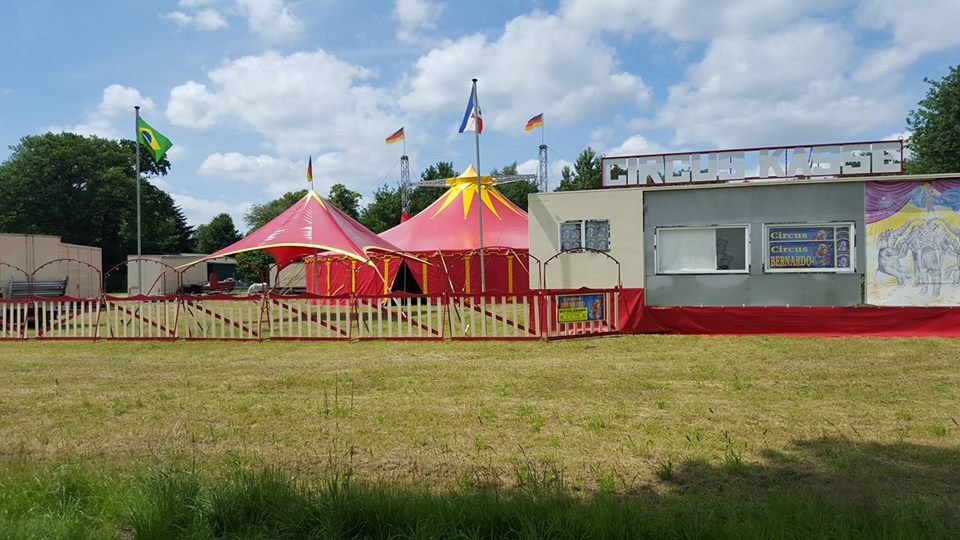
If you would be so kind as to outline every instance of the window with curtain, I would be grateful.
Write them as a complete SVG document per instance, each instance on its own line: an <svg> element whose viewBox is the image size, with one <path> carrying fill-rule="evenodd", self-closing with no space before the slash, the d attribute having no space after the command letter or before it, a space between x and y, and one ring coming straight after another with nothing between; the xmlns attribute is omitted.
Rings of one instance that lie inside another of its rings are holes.
<svg viewBox="0 0 960 540"><path fill-rule="evenodd" d="M559 231L561 250L565 250L585 248L600 251L610 251L610 222L606 219L591 219L589 220L573 220L560 222Z"/></svg>
<svg viewBox="0 0 960 540"><path fill-rule="evenodd" d="M656 232L656 273L661 274L686 273L746 273L749 267L749 226L659 228Z"/></svg>

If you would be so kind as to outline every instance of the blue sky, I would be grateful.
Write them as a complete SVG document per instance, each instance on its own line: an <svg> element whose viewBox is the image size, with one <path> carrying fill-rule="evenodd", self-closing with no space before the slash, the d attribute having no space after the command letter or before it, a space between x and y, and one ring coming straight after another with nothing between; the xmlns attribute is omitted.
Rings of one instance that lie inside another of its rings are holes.
<svg viewBox="0 0 960 540"><path fill-rule="evenodd" d="M764 0L697 1L693 0L490 0L483 2L428 0L183 0L170 2L5 0L0 21L0 44L5 55L0 87L0 160L23 135L65 130L108 137L133 137L133 105L140 104L144 118L173 141L171 174L153 181L172 194L195 225L225 210L239 220L250 205L302 187L307 156L313 155L317 191L326 194L333 183L343 183L369 200L377 186L398 181L400 145L384 145L383 138L404 125L413 176L437 160L452 161L459 171L474 161L472 135L456 133L475 76L486 127L481 139L482 170L518 161L522 172L534 172L540 135L521 130L528 117L543 112L555 187L561 167L588 145L607 155L886 138L904 135L905 117L927 91L922 77L942 78L960 51L960 3L955 0Z"/></svg>

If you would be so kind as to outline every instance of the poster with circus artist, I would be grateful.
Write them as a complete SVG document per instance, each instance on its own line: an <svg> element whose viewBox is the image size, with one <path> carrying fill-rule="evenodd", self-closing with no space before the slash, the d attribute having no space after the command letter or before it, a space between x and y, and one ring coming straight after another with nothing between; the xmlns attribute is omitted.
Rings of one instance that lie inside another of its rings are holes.
<svg viewBox="0 0 960 540"><path fill-rule="evenodd" d="M865 189L866 249L867 260L866 289L867 304L894 306L950 306L960 304L960 198L960 180L931 180L923 181L868 182Z"/></svg>

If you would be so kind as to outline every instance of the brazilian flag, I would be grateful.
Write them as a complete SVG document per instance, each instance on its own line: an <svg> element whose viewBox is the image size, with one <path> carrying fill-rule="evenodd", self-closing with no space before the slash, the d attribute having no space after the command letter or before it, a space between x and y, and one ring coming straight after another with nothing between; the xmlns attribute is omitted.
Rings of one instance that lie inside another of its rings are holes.
<svg viewBox="0 0 960 540"><path fill-rule="evenodd" d="M146 146L156 162L160 161L165 153L172 145L171 141L153 128L142 119L138 117L137 122L137 128L139 143Z"/></svg>

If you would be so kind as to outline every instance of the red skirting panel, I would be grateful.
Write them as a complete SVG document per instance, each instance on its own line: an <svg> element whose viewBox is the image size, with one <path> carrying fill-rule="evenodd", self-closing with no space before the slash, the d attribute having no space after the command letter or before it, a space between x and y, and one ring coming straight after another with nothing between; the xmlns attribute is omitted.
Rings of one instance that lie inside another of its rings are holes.
<svg viewBox="0 0 960 540"><path fill-rule="evenodd" d="M960 308L942 307L683 307L646 307L640 319L622 319L628 324L624 332L687 334L766 334L832 336L929 336L960 337Z"/></svg>

